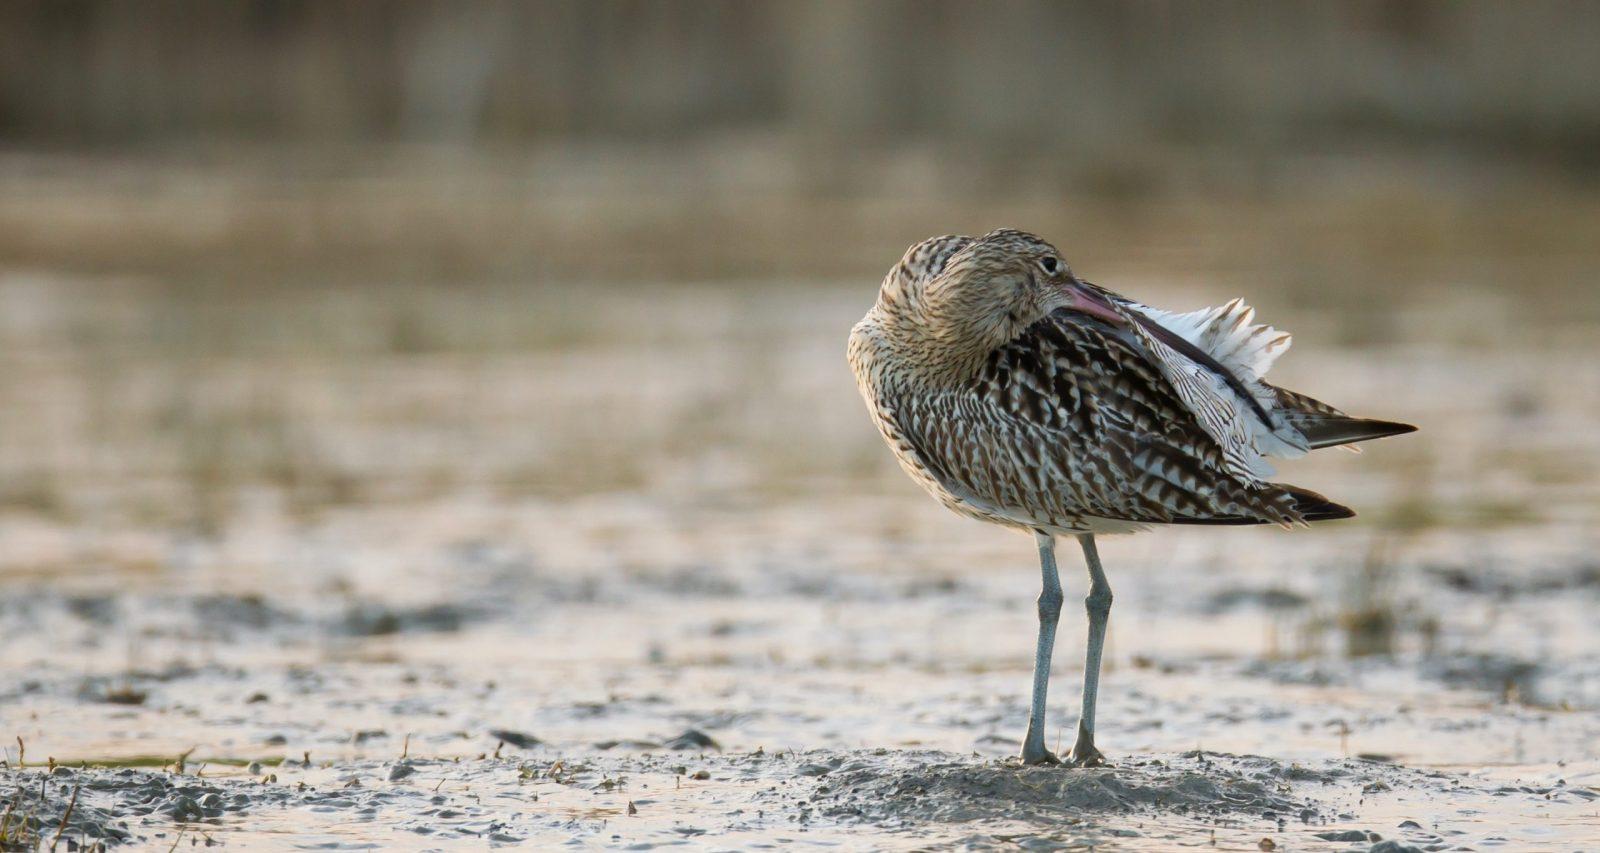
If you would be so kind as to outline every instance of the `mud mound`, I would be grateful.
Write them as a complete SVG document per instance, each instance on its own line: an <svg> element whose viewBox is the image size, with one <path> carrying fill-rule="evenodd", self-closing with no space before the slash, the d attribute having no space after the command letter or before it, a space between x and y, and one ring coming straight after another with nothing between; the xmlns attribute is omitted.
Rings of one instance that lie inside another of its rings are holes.
<svg viewBox="0 0 1600 853"><path fill-rule="evenodd" d="M961 822L983 820L1056 821L1095 815L1165 812L1199 817L1234 815L1310 822L1320 814L1316 804L1292 795L1286 768L1261 766L1261 759L1191 754L1165 760L1128 761L1113 767L1086 769L1021 766L1011 759L974 763L972 759L947 753L905 753L891 765L848 764L828 777L812 798L820 813L831 817L878 822Z"/></svg>

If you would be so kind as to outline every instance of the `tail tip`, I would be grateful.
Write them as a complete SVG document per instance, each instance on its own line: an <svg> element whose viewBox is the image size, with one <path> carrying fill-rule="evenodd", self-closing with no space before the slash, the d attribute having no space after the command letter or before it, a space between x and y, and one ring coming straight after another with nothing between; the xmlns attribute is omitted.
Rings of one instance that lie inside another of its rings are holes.
<svg viewBox="0 0 1600 853"><path fill-rule="evenodd" d="M1290 491L1295 501L1295 510L1305 522L1340 520L1356 517L1357 513L1350 507L1334 502L1322 495L1306 489L1291 488Z"/></svg>

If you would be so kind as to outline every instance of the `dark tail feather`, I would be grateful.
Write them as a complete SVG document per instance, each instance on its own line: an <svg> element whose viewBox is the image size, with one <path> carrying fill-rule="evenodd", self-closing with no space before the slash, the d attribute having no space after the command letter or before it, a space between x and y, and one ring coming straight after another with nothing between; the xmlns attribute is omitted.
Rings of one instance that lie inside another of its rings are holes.
<svg viewBox="0 0 1600 853"><path fill-rule="evenodd" d="M1350 508L1332 501L1320 494L1306 489L1292 486L1282 487L1294 498L1296 510L1306 522L1346 519L1354 517L1356 513Z"/></svg>
<svg viewBox="0 0 1600 853"><path fill-rule="evenodd" d="M1297 418L1291 422L1306 438L1310 448L1317 449L1348 444L1414 432L1418 429L1413 425L1396 422L1340 416L1323 416L1312 418Z"/></svg>
<svg viewBox="0 0 1600 853"><path fill-rule="evenodd" d="M1353 518L1357 514L1350 508L1334 502L1322 495L1307 489L1287 485L1273 484L1286 491L1294 502L1294 510L1304 522L1311 522ZM1232 515L1221 515L1208 517L1182 517L1171 519L1169 523L1187 525L1254 525L1275 523L1267 519Z"/></svg>

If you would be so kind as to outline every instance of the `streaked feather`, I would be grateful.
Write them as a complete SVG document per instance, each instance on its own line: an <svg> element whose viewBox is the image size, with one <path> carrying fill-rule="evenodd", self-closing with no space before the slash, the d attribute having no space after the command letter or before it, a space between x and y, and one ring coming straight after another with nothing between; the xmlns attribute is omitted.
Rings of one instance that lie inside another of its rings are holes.
<svg viewBox="0 0 1600 853"><path fill-rule="evenodd" d="M1305 520L1291 491L1236 476L1223 448L1197 422L1188 403L1127 335L1101 322L1058 311L994 354L969 386L936 393L888 393L882 425L893 446L902 441L912 452L917 473L937 484L947 505L966 514L1014 526L1067 530L1095 529L1102 520L1130 523L1293 523Z"/></svg>

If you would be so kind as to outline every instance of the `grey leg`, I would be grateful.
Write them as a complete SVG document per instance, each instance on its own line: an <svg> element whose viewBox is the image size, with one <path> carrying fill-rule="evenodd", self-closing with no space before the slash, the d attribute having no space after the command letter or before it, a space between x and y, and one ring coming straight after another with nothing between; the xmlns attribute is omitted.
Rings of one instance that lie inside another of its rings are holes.
<svg viewBox="0 0 1600 853"><path fill-rule="evenodd" d="M1042 589L1037 601L1039 625L1029 722L1022 750L1022 762L1030 765L1059 763L1059 759L1046 748L1044 738L1046 698L1056 631L1063 599L1055 558L1055 539L1053 535L1036 532L1042 578Z"/></svg>
<svg viewBox="0 0 1600 853"><path fill-rule="evenodd" d="M1081 715L1077 738L1068 762L1074 766L1096 766L1104 763L1104 758L1094 744L1095 715L1099 676L1106 628L1113 595L1102 569L1092 534L1080 534L1078 538L1084 554L1090 576L1090 590L1085 602L1089 624Z"/></svg>

